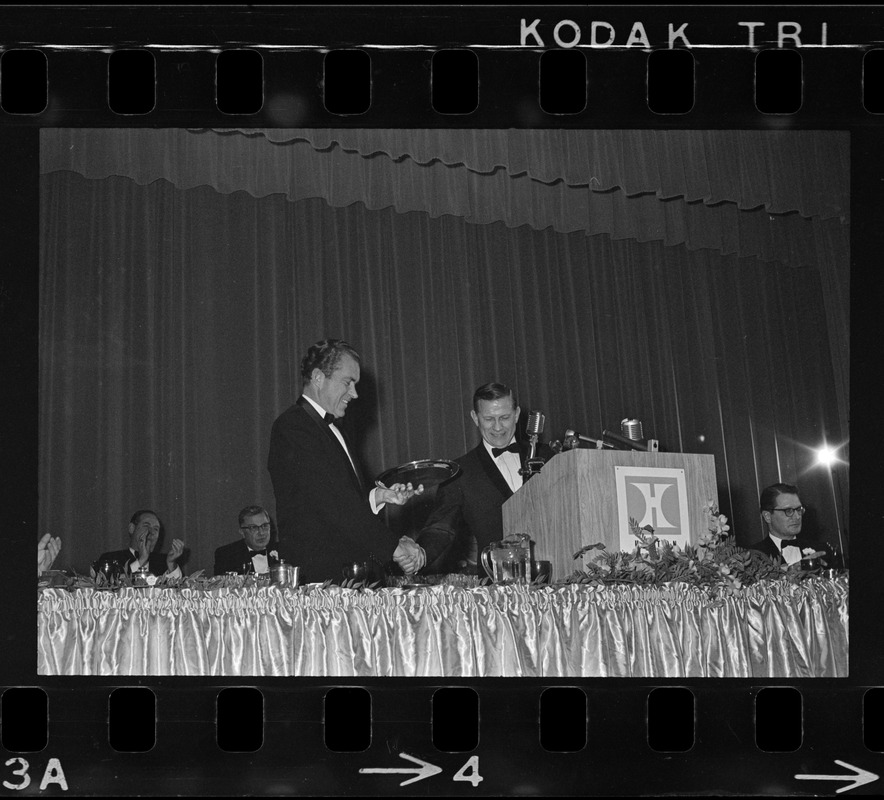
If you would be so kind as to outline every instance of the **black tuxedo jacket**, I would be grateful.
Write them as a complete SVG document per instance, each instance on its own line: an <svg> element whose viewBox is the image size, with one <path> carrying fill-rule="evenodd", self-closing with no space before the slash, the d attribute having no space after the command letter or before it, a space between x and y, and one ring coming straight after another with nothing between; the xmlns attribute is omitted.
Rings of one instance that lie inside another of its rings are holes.
<svg viewBox="0 0 884 800"><path fill-rule="evenodd" d="M397 543L396 537L370 509L369 488L354 470L344 450L329 427L308 401L302 397L278 417L272 426L268 465L276 500L277 527L280 546L292 560L292 564L300 566L303 581L343 580L342 567L345 562L368 561L372 580L382 578L381 569L372 557L383 564L390 560ZM344 433L350 453L359 470L355 449Z"/></svg>
<svg viewBox="0 0 884 800"><path fill-rule="evenodd" d="M822 543L812 538L807 533L799 533L794 540L788 542L788 544L798 546L802 551L807 548L812 548L815 550L825 552L827 564L834 568L831 549L826 543ZM769 535L762 540L751 545L750 549L756 550L770 556L777 558L778 562L782 564L786 562Z"/></svg>
<svg viewBox="0 0 884 800"><path fill-rule="evenodd" d="M424 571L431 574L459 570L466 561L468 570L473 571L472 552L480 559L483 548L493 541L503 538L502 504L514 494L481 440L477 447L455 460L461 469L457 476L438 490L435 507L415 540L426 550L427 562ZM540 443L535 455L546 462L554 453L547 445ZM529 442L520 442L520 456L523 463L530 449ZM484 575L484 570L477 569L478 575Z"/></svg>
<svg viewBox="0 0 884 800"><path fill-rule="evenodd" d="M106 561L117 564L121 572L128 575L132 574L129 568L129 564L136 558L128 548L122 550L106 552L101 555L93 564L93 568L97 573ZM162 576L167 572L166 555L165 553L152 552L149 557L148 566L150 573L157 576Z"/></svg>
<svg viewBox="0 0 884 800"><path fill-rule="evenodd" d="M215 549L213 575L222 575L228 572L235 572L239 574L245 574L252 571L252 562L248 547L244 539L233 542ZM267 548L268 565L269 569L278 563L278 558L274 558L271 553L276 552L278 556L288 561L286 557L272 541Z"/></svg>

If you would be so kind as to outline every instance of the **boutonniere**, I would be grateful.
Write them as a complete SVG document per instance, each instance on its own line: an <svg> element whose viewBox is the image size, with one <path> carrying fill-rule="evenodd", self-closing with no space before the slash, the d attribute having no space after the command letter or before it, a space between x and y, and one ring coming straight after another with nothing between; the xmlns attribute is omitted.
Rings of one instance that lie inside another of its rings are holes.
<svg viewBox="0 0 884 800"><path fill-rule="evenodd" d="M269 552L269 556L274 559L278 561L278 554L276 550L272 550L270 551Z"/></svg>

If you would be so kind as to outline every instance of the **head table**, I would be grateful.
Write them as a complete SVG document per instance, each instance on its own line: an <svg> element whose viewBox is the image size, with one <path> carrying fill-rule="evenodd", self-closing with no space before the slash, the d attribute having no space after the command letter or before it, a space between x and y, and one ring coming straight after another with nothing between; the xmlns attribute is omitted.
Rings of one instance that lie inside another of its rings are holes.
<svg viewBox="0 0 884 800"><path fill-rule="evenodd" d="M653 587L631 585L489 586L466 588L444 585L405 589L356 590L337 587L161 588L82 589L46 588L38 590L38 672L42 675L90 675L436 677L845 677L848 673L848 579L845 573L834 578L812 577L799 583L764 581L718 596L704 588L682 583Z"/></svg>

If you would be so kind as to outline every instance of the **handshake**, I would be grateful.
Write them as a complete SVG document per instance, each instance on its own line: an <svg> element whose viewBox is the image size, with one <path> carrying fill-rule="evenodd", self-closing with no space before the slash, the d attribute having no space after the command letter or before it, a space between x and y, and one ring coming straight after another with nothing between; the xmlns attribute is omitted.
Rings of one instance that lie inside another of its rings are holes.
<svg viewBox="0 0 884 800"><path fill-rule="evenodd" d="M407 536L403 536L399 539L399 543L392 557L406 575L411 575L419 571L422 567L426 565L426 552L414 540Z"/></svg>

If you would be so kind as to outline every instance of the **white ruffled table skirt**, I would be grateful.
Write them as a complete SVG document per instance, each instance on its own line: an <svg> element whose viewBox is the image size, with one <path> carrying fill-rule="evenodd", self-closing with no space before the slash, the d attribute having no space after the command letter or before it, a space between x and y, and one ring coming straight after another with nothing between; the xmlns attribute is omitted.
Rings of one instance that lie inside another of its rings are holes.
<svg viewBox="0 0 884 800"><path fill-rule="evenodd" d="M848 673L848 581L844 575L833 580L814 578L799 584L762 582L717 599L702 589L684 584L655 588L633 586L487 587L465 589L442 585L418 590L353 591L338 588L298 590L269 587L204 591L199 589L39 590L38 673L42 675L92 675L432 677L789 677L846 677Z"/></svg>

